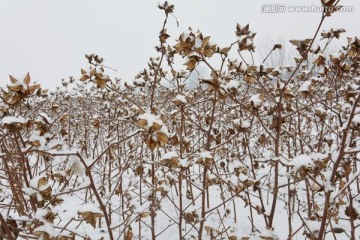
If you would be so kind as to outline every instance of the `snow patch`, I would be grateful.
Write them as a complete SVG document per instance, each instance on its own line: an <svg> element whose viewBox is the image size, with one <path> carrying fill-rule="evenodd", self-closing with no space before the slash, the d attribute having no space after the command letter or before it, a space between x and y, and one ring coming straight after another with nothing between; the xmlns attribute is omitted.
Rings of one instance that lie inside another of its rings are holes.
<svg viewBox="0 0 360 240"><path fill-rule="evenodd" d="M293 159L289 164L293 166L296 171L300 169L302 167L309 167L313 165L313 160L307 155L299 155L294 158Z"/></svg>

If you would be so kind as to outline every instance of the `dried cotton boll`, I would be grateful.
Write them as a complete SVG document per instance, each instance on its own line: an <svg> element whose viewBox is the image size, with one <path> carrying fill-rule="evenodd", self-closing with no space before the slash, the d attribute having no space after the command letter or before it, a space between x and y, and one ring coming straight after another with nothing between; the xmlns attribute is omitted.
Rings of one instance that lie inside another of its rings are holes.
<svg viewBox="0 0 360 240"><path fill-rule="evenodd" d="M78 158L72 158L71 168L70 166L71 171L73 171L74 173L75 174L79 176L83 176L85 172L84 166L82 164Z"/></svg>

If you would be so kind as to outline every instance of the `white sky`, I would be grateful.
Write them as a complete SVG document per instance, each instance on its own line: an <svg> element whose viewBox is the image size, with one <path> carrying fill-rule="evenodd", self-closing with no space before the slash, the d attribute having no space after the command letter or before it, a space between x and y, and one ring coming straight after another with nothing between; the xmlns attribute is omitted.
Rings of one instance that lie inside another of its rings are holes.
<svg viewBox="0 0 360 240"><path fill-rule="evenodd" d="M60 85L62 78L66 78L71 75L75 77L80 77L80 68L88 66L83 54L93 52L105 58L105 64L118 70L110 75L131 80L141 70L146 66L149 57L156 56L153 47L158 43L158 33L161 28L164 14L156 8L160 1L146 0L133 0L129 1L113 0L29 0L25 1L17 0L0 0L0 30L1 34L0 47L1 64L0 69L1 86L9 82L8 75L23 76L29 71L33 80L41 83L46 87L52 89ZM294 13L261 13L262 4L285 4L295 6L303 6L320 5L320 0L262 0L174 0L168 2L175 5L175 14L180 24L177 28L173 17L169 19L168 33L175 38L190 26L195 30L200 29L204 35L210 35L215 43L224 46L236 40L234 31L237 22L243 25L249 23L252 31L258 33L256 38L259 43L268 38L277 39L281 37L287 40L313 37L322 13L308 13L304 12ZM360 0L341 0L341 5L348 6L354 6L354 13L336 13L331 17L326 19L322 29L337 28L343 27L348 31L344 36L360 36Z"/></svg>

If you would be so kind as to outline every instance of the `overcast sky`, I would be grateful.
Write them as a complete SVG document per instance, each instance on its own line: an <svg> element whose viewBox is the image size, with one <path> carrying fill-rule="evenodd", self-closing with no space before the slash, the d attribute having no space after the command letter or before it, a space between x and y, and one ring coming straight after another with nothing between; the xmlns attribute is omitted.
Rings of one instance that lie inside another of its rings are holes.
<svg viewBox="0 0 360 240"><path fill-rule="evenodd" d="M163 13L157 9L157 4L161 1L145 0L133 0L129 1L113 0L25 0L0 0L0 54L1 58L0 71L1 85L8 83L8 75L23 76L29 71L33 79L41 83L48 88L53 89L61 84L61 79L70 76L80 77L80 67L88 67L84 54L93 52L105 58L105 64L119 70L110 75L131 80L141 70L145 67L149 57L155 56L154 46L157 44L159 31L162 25ZM287 39L312 37L316 29L321 16L320 12L303 12L291 13L287 10L283 13L265 13L261 11L263 4L284 4L288 6L308 6L315 5L320 6L320 0L263 0L174 0L168 2L175 5L175 15L180 24L177 28L175 18L169 18L168 34L175 38L190 26L194 29L199 29L206 35L211 35L214 42L224 46L236 40L234 32L236 23L245 24L249 23L252 31L257 32L257 42L262 42L266 38L275 39L282 38ZM341 5L348 6L354 6L354 12L336 13L325 21L322 29L337 28L345 28L347 32L345 36L360 36L360 0L341 0Z"/></svg>

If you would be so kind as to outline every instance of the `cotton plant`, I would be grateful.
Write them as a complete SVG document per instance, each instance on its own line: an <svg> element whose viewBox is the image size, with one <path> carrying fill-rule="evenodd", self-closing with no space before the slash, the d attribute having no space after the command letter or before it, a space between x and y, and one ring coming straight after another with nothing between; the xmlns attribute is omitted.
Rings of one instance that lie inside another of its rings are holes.
<svg viewBox="0 0 360 240"><path fill-rule="evenodd" d="M188 29L174 38L167 22L174 20L175 6L166 2L157 6L164 13L164 21L160 30L156 53L132 81L111 78L107 73L113 69L105 64L105 59L94 53L86 54L87 66L81 69L79 79L69 76L55 92L47 92L37 83L32 84L29 73L23 78L10 77L10 83L1 94L0 108L1 172L0 199L2 204L0 237L11 239L155 239L289 239L303 237L310 239L355 239L359 220L358 191L359 175L358 167L359 149L359 79L360 42L358 38L348 38L345 46L335 53L325 55L328 44L346 34L342 28L315 33L315 37L289 40L298 53L291 66L266 67L265 60L275 52L284 50L280 44L271 45L264 61L254 61L256 35L248 24L235 24L234 41L221 47L209 36L199 30ZM203 69L195 86L189 82L199 69ZM322 22L337 12L322 12ZM322 1L324 6L335 6L335 1ZM325 44L317 46L317 34Z"/></svg>

